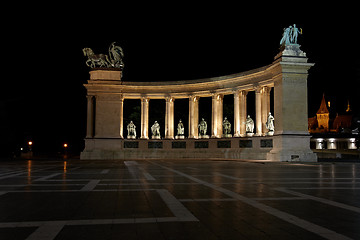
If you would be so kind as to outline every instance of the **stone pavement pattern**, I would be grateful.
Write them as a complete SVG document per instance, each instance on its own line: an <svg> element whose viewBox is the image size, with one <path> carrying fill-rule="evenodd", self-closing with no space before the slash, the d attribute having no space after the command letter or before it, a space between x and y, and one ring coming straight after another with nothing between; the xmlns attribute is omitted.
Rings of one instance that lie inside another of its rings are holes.
<svg viewBox="0 0 360 240"><path fill-rule="evenodd" d="M230 161L168 161L81 161L77 160L61 161L32 161L0 162L0 239L47 239L142 239L277 239L360 239L360 164L317 164L257 163Z"/></svg>

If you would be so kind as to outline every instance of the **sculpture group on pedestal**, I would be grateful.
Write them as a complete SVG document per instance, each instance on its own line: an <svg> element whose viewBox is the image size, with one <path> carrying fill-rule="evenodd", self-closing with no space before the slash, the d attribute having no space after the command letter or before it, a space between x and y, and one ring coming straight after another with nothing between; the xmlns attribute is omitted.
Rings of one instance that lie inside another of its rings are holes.
<svg viewBox="0 0 360 240"><path fill-rule="evenodd" d="M300 31L296 26L296 24L292 25L294 26L289 26L288 28L284 29L284 31L283 36L281 40L280 45L284 45L297 44L297 39L299 34L302 34L302 30L300 27Z"/></svg>

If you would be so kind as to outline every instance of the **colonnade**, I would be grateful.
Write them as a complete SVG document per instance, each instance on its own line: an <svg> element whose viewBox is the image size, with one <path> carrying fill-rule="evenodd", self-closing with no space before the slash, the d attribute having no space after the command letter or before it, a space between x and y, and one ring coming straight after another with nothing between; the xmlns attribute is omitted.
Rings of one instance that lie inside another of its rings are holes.
<svg viewBox="0 0 360 240"><path fill-rule="evenodd" d="M123 106L126 95L120 94L115 96L87 95L87 138L101 138L105 137L124 138ZM255 121L256 129L255 136L264 136L267 131L265 125L270 109L270 98L271 86L262 86L248 90L236 90L232 91L234 98L234 110L233 137L246 137L245 123L247 116L247 96L250 91L255 91ZM212 116L210 128L212 138L221 138L223 134L223 114L224 94L215 92L210 95L212 99ZM201 97L208 97L208 95L191 95L187 98L189 99L188 138L199 139L198 127L199 121L199 102ZM165 139L175 139L175 134L174 107L176 98L169 95L162 98L165 100ZM140 139L149 139L149 106L151 98L144 96L140 96L141 104L141 114ZM103 124L120 125L110 132L105 132L102 128ZM101 113L108 108L112 109L114 118L104 118Z"/></svg>
<svg viewBox="0 0 360 240"><path fill-rule="evenodd" d="M308 132L307 91L308 70L315 64L308 62L306 55L297 44L283 45L270 65L244 72L230 75L205 79L176 81L152 82L122 81L122 69L95 69L90 72L90 78L85 85L87 92L88 106L87 124L87 135L85 141L85 148L81 155L81 159L108 159L155 158L190 157L213 158L215 153L220 158L237 158L279 161L316 161L317 157L310 149L310 136ZM223 108L225 95L234 95L234 119L230 120L233 124L233 137L240 137L247 136L245 123L247 116L248 95L250 91L255 92L255 119L255 136L264 136L267 131L265 125L270 109L270 91L274 88L274 107L275 129L272 139L273 147L266 152L266 157L261 153L262 149L250 151L239 150L241 140L232 139L231 149L224 151L214 148L205 150L196 148L194 139L199 139L198 125L199 121L199 100L204 97L211 97L212 120L208 125L209 134L213 138L221 138L223 134ZM175 145L170 148L153 150L153 142L139 141L124 141L124 119L123 115L124 99L136 99L141 101L141 118L140 135L136 138L149 139L149 104L152 99L162 99L166 102L165 111L165 139L173 139L175 134L174 104L179 99L189 99L188 140L184 140L181 151Z"/></svg>

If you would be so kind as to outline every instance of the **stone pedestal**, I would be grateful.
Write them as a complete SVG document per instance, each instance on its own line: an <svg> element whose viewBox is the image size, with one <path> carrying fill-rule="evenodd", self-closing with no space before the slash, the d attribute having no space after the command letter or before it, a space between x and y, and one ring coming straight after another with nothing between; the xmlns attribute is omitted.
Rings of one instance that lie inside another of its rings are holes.
<svg viewBox="0 0 360 240"><path fill-rule="evenodd" d="M223 134L222 137L225 138L232 138L232 134Z"/></svg>
<svg viewBox="0 0 360 240"><path fill-rule="evenodd" d="M297 135L291 134L289 135L278 135L273 137L273 149L267 155L267 160L286 162L317 162L317 156L310 148L310 140L311 136L307 135Z"/></svg>
<svg viewBox="0 0 360 240"><path fill-rule="evenodd" d="M310 150L310 136L308 130L308 107L307 84L308 70L315 64L307 62L306 54L300 50L300 45L289 45L284 47L279 54L275 57L275 61L272 66L272 73L274 77L274 94L275 128L273 149L268 155L268 160L289 161L300 161L313 162L317 161L317 156Z"/></svg>
<svg viewBox="0 0 360 240"><path fill-rule="evenodd" d="M199 135L199 139L209 139L210 138L209 135Z"/></svg>

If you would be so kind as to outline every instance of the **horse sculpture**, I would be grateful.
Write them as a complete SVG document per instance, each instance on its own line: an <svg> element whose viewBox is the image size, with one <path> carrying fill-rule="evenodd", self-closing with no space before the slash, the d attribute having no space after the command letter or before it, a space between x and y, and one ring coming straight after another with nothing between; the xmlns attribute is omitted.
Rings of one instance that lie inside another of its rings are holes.
<svg viewBox="0 0 360 240"><path fill-rule="evenodd" d="M103 54L94 54L93 50L90 48L84 48L83 50L84 56L87 56L88 58L87 62L86 60L86 65L89 67L93 68L98 67L108 67L109 63L108 65L107 58L108 58L107 55Z"/></svg>
<svg viewBox="0 0 360 240"><path fill-rule="evenodd" d="M90 48L84 48L83 51L84 56L87 56L88 58L86 62L86 65L91 68L101 67L108 68L118 68L123 69L124 65L122 59L124 56L122 48L120 46L116 46L114 41L110 46L109 49L109 55L103 54L94 54L93 50Z"/></svg>

